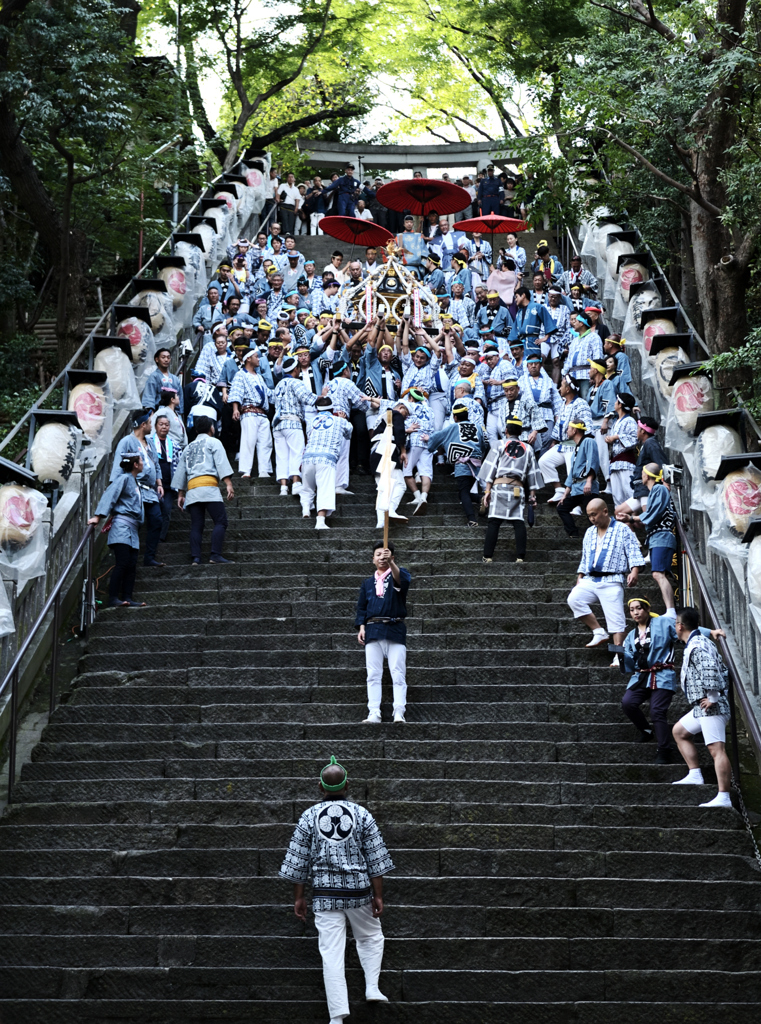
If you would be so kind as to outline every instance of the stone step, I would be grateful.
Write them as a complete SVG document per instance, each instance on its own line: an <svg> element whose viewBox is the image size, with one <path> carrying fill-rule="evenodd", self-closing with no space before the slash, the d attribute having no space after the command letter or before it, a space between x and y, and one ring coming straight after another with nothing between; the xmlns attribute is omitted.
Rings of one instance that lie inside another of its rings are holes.
<svg viewBox="0 0 761 1024"><path fill-rule="evenodd" d="M451 803L421 803L410 799L403 801L375 801L372 813L385 815L389 825L417 825L422 820L432 824L451 825L470 824L476 827L490 827L495 824L527 824L577 826L593 825L637 828L641 827L719 829L742 829L742 820L735 809L652 805L525 804L513 803L507 806L485 802ZM63 800L52 803L41 801L14 805L6 811L6 823L33 825L132 823L136 824L203 825L236 825L253 821L293 826L299 819L304 805L298 804L227 799L221 802L191 800L156 802L136 800L78 803Z"/></svg>
<svg viewBox="0 0 761 1024"><path fill-rule="evenodd" d="M634 849L649 850L694 848L695 841L706 832L695 828L620 827L541 825L409 825L391 823L383 831L392 848L427 849L474 847L477 841L482 849ZM179 827L164 825L112 825L8 826L0 831L0 851L126 849L134 850L199 849L283 849L292 836L292 825L284 823L257 825L191 825ZM739 828L733 832L723 828L707 829L705 849L745 856L749 850L747 834Z"/></svg>
<svg viewBox="0 0 761 1024"><path fill-rule="evenodd" d="M651 1024L654 1017L665 1024L680 1024L686 1020L698 1020L705 1011L704 997L710 1004L711 1024L757 1024L757 1009L752 1000L743 999L741 988L743 975L730 976L739 982L730 986L738 1002L711 1000L718 986L723 992L727 975L720 972L694 975L687 971L648 972L634 971L603 974L597 985L585 984L586 975L561 972L556 976L543 972L515 972L501 989L507 989L506 1001L477 1002L484 996L481 990L469 1001L426 999L422 1002L400 1001L382 1005L384 1020L398 1024L407 1024L430 1018L440 1024L460 1024L474 1016L484 1024L502 1024L513 1016L524 1024L600 1024L602 1018L624 1020L629 1024ZM229 1021L267 1020L271 1024L292 1024L293 1020L325 1021L325 998L264 1001L248 998L249 987L232 986L233 996L217 1000L203 979L198 986L200 999L139 1000L67 997L35 1000L0 999L0 1009L5 1024L70 1024L73 1019L108 1024L129 1020L171 1022L201 1021L205 1024L225 1024ZM65 971L59 983L57 973L50 972L55 992L85 992L96 989L88 975L79 980L77 971ZM357 1001L352 1004L352 1021L356 1024L374 1024L379 1016L375 1005ZM674 994L689 990L698 1001L676 1001ZM569 991L576 991L576 980L585 999L566 1001ZM405 975L405 994L417 975L411 971ZM537 985L547 994L547 1001L536 1001ZM606 981L617 998L604 999Z"/></svg>
<svg viewBox="0 0 761 1024"><path fill-rule="evenodd" d="M583 907L604 908L626 907L641 911L649 909L666 914L671 908L689 911L694 909L695 878L661 878L638 875L631 877L563 877L559 875L515 877L481 877L393 878L393 903L429 908L458 906L457 916L469 914L473 907L480 908L487 893L490 907ZM125 875L68 877L57 873L51 876L0 876L0 894L5 904L86 906L161 906L214 905L239 906L244 895L247 905L271 904L273 896L281 895L283 909L290 914L290 888L281 880L263 877L248 878L243 887L239 877L184 877L156 878ZM702 911L735 911L758 914L761 909L761 894L757 879L715 878L708 871L699 882ZM638 869L649 859L639 854Z"/></svg>
<svg viewBox="0 0 761 1024"><path fill-rule="evenodd" d="M655 915L648 909L581 907L517 907L471 906L464 914L461 907L438 907L448 917L447 937L545 937L550 920L553 937L615 938L632 937L641 942L645 937L683 939L733 939L739 934L753 940L761 940L761 921L757 914L747 911L720 912L670 909L668 915ZM239 904L230 906L106 906L102 907L13 905L6 908L3 924L3 935L56 935L77 934L84 929L88 934L173 935L235 935L240 930L250 936L313 936L314 928L310 921L306 927L294 917L290 906L279 904L249 906ZM394 938L437 938L441 924L427 907L393 904ZM0 989L9 995L23 968L0 968Z"/></svg>
<svg viewBox="0 0 761 1024"><path fill-rule="evenodd" d="M603 937L498 937L466 938L386 938L382 977L391 982L392 995L394 973L424 972L444 980L455 974L464 977L469 970L501 980L503 963L509 962L513 971L585 971L595 975L604 956L608 971L647 970L654 962L673 958L675 963L689 963L691 971L724 972L741 976L751 990L761 994L758 940ZM313 966L317 952L317 938L236 934L184 936L179 937L116 933L84 936L0 934L0 964L7 967L24 961L36 940L49 965L77 967L84 952L94 967L108 967L114 959L126 966L152 968L125 980L123 971L115 972L121 983L127 980L134 995L149 999L169 996L175 986L166 987L166 974L154 965L175 966L178 960L211 979L210 968L220 969L214 985L224 990L226 972L235 968L239 985L248 974L251 987L271 986L273 994L283 985L298 989L302 976L305 993L319 998L323 972ZM348 959L353 980L358 981L356 952L351 948Z"/></svg>

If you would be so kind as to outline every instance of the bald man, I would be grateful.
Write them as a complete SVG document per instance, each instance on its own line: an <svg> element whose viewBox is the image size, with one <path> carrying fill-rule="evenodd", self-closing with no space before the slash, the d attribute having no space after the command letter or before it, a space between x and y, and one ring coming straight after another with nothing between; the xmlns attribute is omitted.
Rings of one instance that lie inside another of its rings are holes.
<svg viewBox="0 0 761 1024"><path fill-rule="evenodd" d="M320 773L320 801L301 814L279 873L280 877L294 883L294 912L299 919L306 923L307 909L304 888L309 879L312 884L312 903L323 964L324 980L331 1024L338 1024L350 1013L345 975L346 922L350 921L366 983L366 1000L371 1003L388 1001L378 988L384 944L384 939L379 919L383 911L383 875L394 866L375 820L366 809L348 799L348 772L333 756Z"/></svg>
<svg viewBox="0 0 761 1024"><path fill-rule="evenodd" d="M621 646L627 621L624 610L624 587L636 585L639 569L644 563L635 534L627 526L611 518L607 504L597 496L587 503L586 512L590 525L584 536L582 554L577 573L577 581L567 600L575 619L581 619L592 631L592 638L586 646L590 648L606 646L612 632L614 643ZM603 628L590 607L594 604L601 604L607 628ZM617 657L612 667L618 664Z"/></svg>

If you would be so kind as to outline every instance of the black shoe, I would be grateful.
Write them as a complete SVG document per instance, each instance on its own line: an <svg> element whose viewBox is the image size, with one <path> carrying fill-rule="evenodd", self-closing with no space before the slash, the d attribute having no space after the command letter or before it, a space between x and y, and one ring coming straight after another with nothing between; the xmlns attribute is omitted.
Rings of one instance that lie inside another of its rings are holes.
<svg viewBox="0 0 761 1024"><path fill-rule="evenodd" d="M652 730L647 730L649 731L639 732L637 737L635 740L636 743L644 743L653 741L654 735Z"/></svg>
<svg viewBox="0 0 761 1024"><path fill-rule="evenodd" d="M146 557L144 560L143 565L147 567L165 567L166 563L161 562L154 558L150 558Z"/></svg>
<svg viewBox="0 0 761 1024"><path fill-rule="evenodd" d="M108 602L107 607L128 607L128 602L117 598L114 598Z"/></svg>
<svg viewBox="0 0 761 1024"><path fill-rule="evenodd" d="M193 558L191 562L191 566L196 566L201 564L201 559L200 557L198 558Z"/></svg>
<svg viewBox="0 0 761 1024"><path fill-rule="evenodd" d="M668 765L673 763L672 753L670 749L662 750L659 749L654 760L655 765Z"/></svg>
<svg viewBox="0 0 761 1024"><path fill-rule="evenodd" d="M214 564L232 564L232 562L221 555L216 555L212 554L209 561Z"/></svg>

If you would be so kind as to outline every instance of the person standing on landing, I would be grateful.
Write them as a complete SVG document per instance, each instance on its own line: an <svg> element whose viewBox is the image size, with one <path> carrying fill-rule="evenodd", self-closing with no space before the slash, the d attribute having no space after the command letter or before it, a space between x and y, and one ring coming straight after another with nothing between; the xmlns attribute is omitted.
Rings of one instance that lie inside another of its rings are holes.
<svg viewBox="0 0 761 1024"><path fill-rule="evenodd" d="M379 919L383 911L383 875L395 868L378 827L369 811L348 799L348 772L333 757L320 773L321 800L301 814L279 873L281 878L294 883L294 913L301 921L306 922L307 908L304 890L307 880L312 882L312 903L323 966L323 973L331 1024L337 1024L350 1014L345 974L346 922L351 925L366 984L365 998L369 1002L387 1002L378 985L384 946L384 938Z"/></svg>
<svg viewBox="0 0 761 1024"><path fill-rule="evenodd" d="M393 683L393 723L404 723L406 707L406 596L412 579L409 571L396 565L394 558L394 545L390 543L387 549L381 541L374 545L373 557L376 573L361 583L355 620L358 631L357 642L365 647L367 673L368 715L363 724L381 724L382 679L384 659L387 659Z"/></svg>

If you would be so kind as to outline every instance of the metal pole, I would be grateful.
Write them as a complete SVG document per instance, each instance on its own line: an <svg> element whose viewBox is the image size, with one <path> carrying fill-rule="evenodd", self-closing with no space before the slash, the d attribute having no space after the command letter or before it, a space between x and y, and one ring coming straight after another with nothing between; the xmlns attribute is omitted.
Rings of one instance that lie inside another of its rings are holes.
<svg viewBox="0 0 761 1024"><path fill-rule="evenodd" d="M53 630L51 652L50 677L50 691L49 714L52 715L55 710L57 694L56 689L59 656L58 645L58 634L60 627L60 590L56 595L53 608Z"/></svg>
<svg viewBox="0 0 761 1024"><path fill-rule="evenodd" d="M8 802L10 805L13 801L13 791L15 782L16 764L16 753L18 714L17 706L18 692L18 667L13 674L11 684L11 715L9 741L8 778Z"/></svg>

